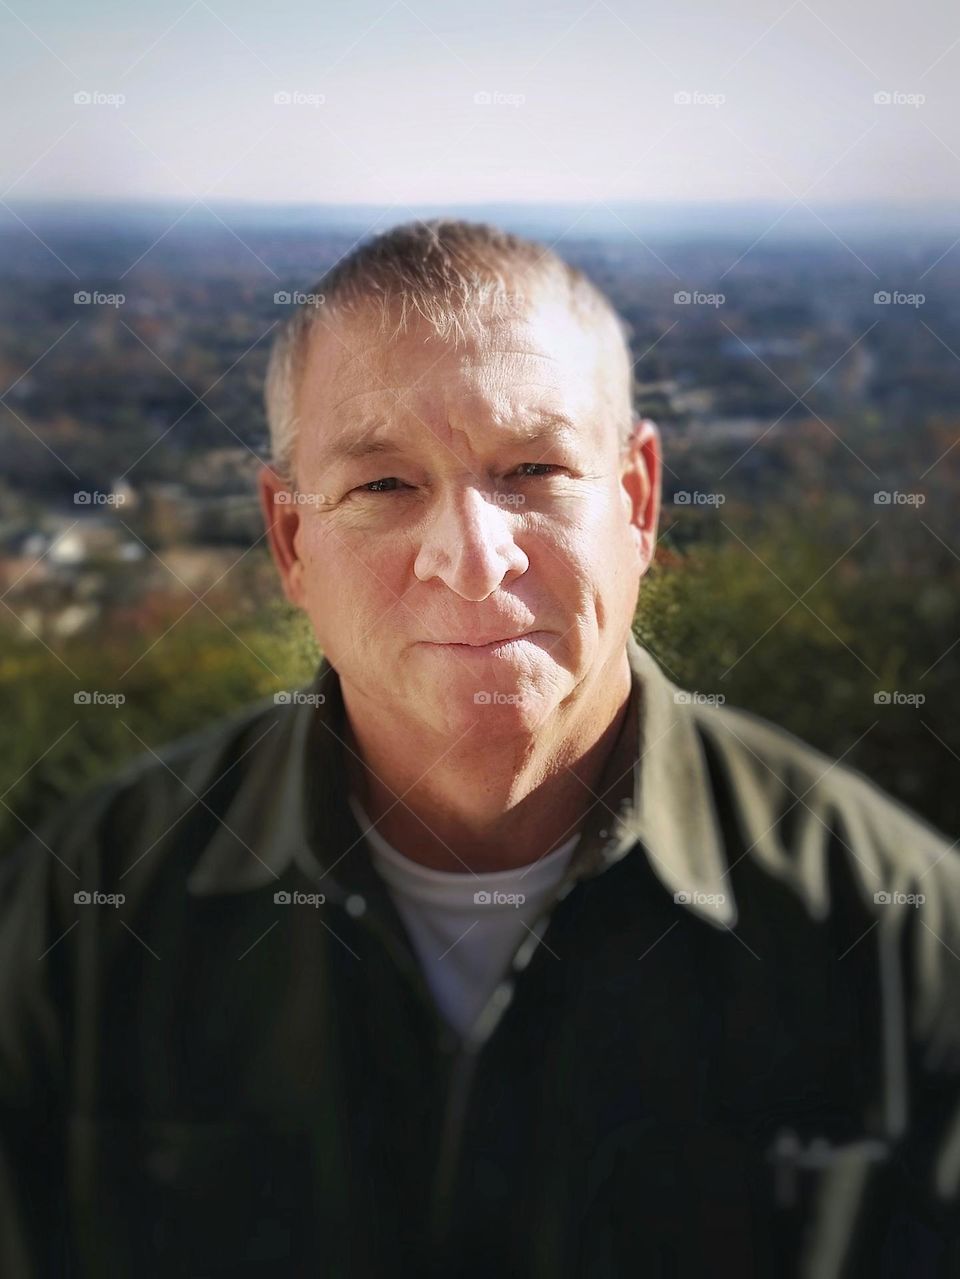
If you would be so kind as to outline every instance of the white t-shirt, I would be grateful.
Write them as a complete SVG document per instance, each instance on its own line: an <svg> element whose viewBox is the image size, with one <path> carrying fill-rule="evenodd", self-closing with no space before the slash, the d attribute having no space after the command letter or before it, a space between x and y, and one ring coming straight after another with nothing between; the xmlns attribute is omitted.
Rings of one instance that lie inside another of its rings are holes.
<svg viewBox="0 0 960 1279"><path fill-rule="evenodd" d="M370 848L373 861L408 928L426 978L442 1015L464 1036L469 1031L507 969L508 964L548 894L561 879L579 838L579 832L536 862L516 869L478 874L435 870L424 866L393 848L372 825L355 796L349 795L351 807Z"/></svg>

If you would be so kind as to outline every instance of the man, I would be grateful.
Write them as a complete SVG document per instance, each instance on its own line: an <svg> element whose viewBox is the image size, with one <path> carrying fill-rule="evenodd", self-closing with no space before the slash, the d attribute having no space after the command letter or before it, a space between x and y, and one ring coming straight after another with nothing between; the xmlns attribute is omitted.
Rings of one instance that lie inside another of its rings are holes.
<svg viewBox="0 0 960 1279"><path fill-rule="evenodd" d="M676 687L630 633L640 582L655 552L661 455L655 425L631 417L630 362L622 328L603 295L550 251L483 225L438 221L398 227L341 261L281 333L271 359L266 396L275 457L259 481L270 544L287 597L308 615L325 657L312 683L148 757L56 817L7 869L0 940L0 1268L4 1276L651 1276L960 1275L960 863L953 845L860 776L750 713L707 705Z"/></svg>

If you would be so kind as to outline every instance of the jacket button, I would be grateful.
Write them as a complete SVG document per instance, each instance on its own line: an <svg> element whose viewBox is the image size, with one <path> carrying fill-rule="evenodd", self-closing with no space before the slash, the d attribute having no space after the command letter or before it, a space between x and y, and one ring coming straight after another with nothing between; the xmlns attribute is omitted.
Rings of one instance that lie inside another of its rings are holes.
<svg viewBox="0 0 960 1279"><path fill-rule="evenodd" d="M358 894L352 894L346 899L345 908L348 914L353 918L359 918L366 912L366 902L364 898Z"/></svg>

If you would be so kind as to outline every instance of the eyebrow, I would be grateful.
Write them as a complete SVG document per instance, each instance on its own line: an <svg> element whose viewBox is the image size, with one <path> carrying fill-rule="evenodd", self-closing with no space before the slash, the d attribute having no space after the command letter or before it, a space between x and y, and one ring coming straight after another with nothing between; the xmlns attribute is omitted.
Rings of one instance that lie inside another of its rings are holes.
<svg viewBox="0 0 960 1279"><path fill-rule="evenodd" d="M573 443L577 437L574 423L564 414L550 411L535 414L524 423L519 423L511 429L503 442L508 447L524 444L534 445L560 442ZM324 452L322 462L329 464L387 454L400 455L406 450L406 441L382 433L382 424L378 423L371 426L364 435L354 439L344 440Z"/></svg>

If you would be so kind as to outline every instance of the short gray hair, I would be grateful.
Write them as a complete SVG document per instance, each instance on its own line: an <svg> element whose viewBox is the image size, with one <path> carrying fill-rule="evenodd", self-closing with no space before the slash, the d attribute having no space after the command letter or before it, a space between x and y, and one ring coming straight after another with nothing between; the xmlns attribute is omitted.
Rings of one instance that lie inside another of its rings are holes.
<svg viewBox="0 0 960 1279"><path fill-rule="evenodd" d="M268 363L265 385L265 402L274 470L289 483L293 476L293 457L299 425L295 412L296 391L302 376L314 327L352 318L359 312L379 314L379 336L398 335L417 317L426 320L438 337L459 343L491 308L523 305L528 298L515 289L525 281L531 288L560 287L580 320L606 326L613 342L622 344L628 367L628 403L617 412L620 444L629 439L635 385L629 353L632 330L600 289L581 271L538 242L511 234L485 223L448 219L404 223L366 240L337 262L319 281L277 332Z"/></svg>

